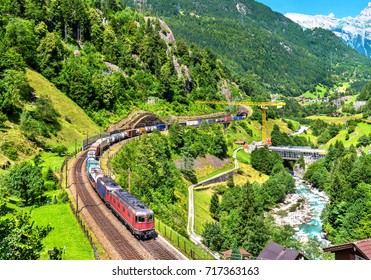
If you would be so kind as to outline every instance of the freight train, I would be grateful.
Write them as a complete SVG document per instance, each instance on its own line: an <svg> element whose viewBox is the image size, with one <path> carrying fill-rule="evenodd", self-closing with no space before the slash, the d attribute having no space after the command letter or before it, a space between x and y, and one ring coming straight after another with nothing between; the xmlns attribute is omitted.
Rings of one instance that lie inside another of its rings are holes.
<svg viewBox="0 0 371 280"><path fill-rule="evenodd" d="M109 146L120 141L127 139L131 139L145 133L149 133L155 131L162 131L166 129L166 124L157 124L157 125L111 132L109 136L101 138L90 144L88 150L86 158L86 168L89 180L92 186L102 200L125 225L137 239L147 239L156 238L157 234L154 228L154 212L150 209L139 199L127 191L105 174L101 167L98 159ZM204 121L210 124L217 123L225 123L234 120L241 120L247 116L231 116L223 118L203 120L189 121L179 124L185 126L198 126Z"/></svg>

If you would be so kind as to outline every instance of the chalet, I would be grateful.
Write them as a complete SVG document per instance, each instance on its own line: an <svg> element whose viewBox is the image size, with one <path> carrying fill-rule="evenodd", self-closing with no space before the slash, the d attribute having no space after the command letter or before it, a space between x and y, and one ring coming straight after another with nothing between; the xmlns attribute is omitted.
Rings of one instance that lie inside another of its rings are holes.
<svg viewBox="0 0 371 280"><path fill-rule="evenodd" d="M234 141L234 144L239 145L245 145L246 143L246 141L242 140L238 140Z"/></svg>
<svg viewBox="0 0 371 280"><path fill-rule="evenodd" d="M298 252L294 250L281 245L274 242L270 241L262 251L256 259L257 260L304 260L305 258L303 254Z"/></svg>
<svg viewBox="0 0 371 280"><path fill-rule="evenodd" d="M223 257L226 261L227 260L233 259L233 258L234 257L238 257L238 259L244 260L248 260L251 259L251 254L245 250L243 249L239 249L239 254L236 254L239 256L235 256L232 257L232 249L228 250L223 252ZM234 258L235 260L237 258Z"/></svg>
<svg viewBox="0 0 371 280"><path fill-rule="evenodd" d="M335 260L370 260L371 258L371 238L367 239L366 239L347 243L339 245L337 245L329 247L322 249L326 252L336 253L335 254Z"/></svg>

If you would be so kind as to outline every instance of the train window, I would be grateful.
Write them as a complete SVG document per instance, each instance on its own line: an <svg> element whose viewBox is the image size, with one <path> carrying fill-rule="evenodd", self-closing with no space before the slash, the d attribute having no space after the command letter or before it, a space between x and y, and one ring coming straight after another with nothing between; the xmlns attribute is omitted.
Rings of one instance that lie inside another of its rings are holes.
<svg viewBox="0 0 371 280"><path fill-rule="evenodd" d="M130 212L128 212L128 217L130 217Z"/></svg>
<svg viewBox="0 0 371 280"><path fill-rule="evenodd" d="M148 222L152 222L153 220L153 215L148 215Z"/></svg>
<svg viewBox="0 0 371 280"><path fill-rule="evenodd" d="M140 223L144 223L145 221L145 217L143 216L136 216L136 221Z"/></svg>

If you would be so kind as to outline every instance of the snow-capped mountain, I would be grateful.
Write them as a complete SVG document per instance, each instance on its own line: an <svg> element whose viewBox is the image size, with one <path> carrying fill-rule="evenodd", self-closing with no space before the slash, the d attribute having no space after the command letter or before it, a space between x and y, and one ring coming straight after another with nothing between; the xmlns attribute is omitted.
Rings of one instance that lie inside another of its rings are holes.
<svg viewBox="0 0 371 280"><path fill-rule="evenodd" d="M346 17L339 19L336 18L331 14L327 16L323 15L319 15L313 16L294 13L289 13L285 14L286 17L299 24L304 28L313 28L320 27L332 31L348 45L352 47L360 53L365 55L371 58L371 2L369 2L367 7L356 17Z"/></svg>

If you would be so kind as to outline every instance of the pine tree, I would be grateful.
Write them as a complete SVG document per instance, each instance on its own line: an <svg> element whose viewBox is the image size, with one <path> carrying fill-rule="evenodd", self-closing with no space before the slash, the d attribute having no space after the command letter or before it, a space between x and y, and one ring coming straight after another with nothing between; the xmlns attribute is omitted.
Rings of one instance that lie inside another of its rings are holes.
<svg viewBox="0 0 371 280"><path fill-rule="evenodd" d="M216 192L214 192L211 198L209 210L211 215L214 219L218 220L219 201L219 198Z"/></svg>
<svg viewBox="0 0 371 280"><path fill-rule="evenodd" d="M241 260L242 258L241 253L240 255L240 251L238 247L237 241L238 240L234 239L232 248L232 252L230 258L230 260Z"/></svg>

